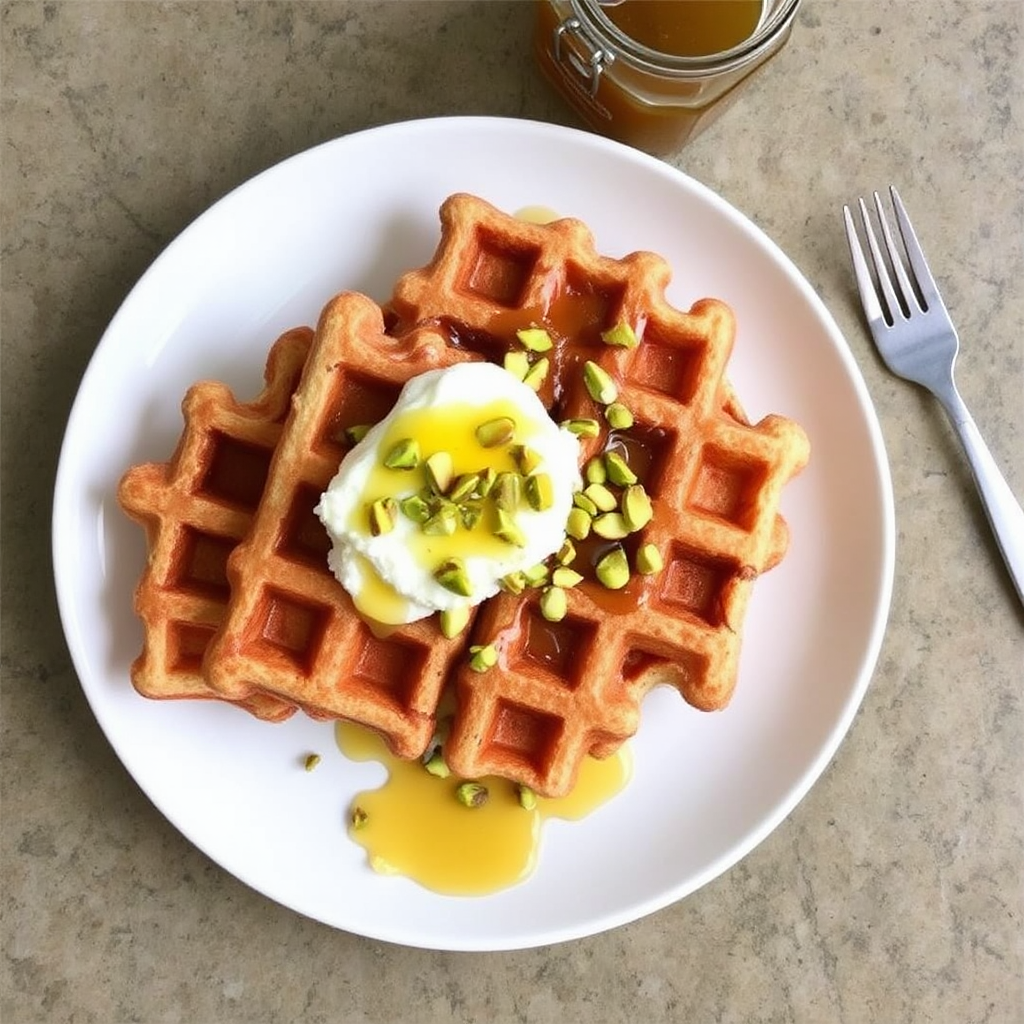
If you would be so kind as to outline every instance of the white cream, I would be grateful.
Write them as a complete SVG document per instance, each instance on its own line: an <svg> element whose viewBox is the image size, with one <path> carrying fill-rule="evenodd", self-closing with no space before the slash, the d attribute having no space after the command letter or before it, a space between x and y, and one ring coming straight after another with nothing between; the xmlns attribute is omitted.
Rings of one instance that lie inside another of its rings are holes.
<svg viewBox="0 0 1024 1024"><path fill-rule="evenodd" d="M497 593L500 578L539 563L560 548L574 491L580 487L578 438L552 421L536 394L509 372L492 363L466 363L416 376L405 385L394 408L343 460L316 510L332 539L329 566L364 614L388 623L410 622L437 611L476 604ZM474 427L496 413L515 419L515 443L526 444L540 459L533 472L547 474L552 484L552 505L540 512L523 503L513 516L525 539L524 547L501 541L481 526L470 532L460 526L451 537L427 537L419 525L400 512L391 530L375 536L369 531L368 504L386 494L399 500L424 489L423 469L383 470L384 459L396 439L413 436L419 445L422 459L443 448L454 457L456 473L477 472L490 465L497 469L512 467L508 446L485 449L475 440ZM470 595L457 595L437 582L433 574L440 561L454 555L460 558L470 582Z"/></svg>

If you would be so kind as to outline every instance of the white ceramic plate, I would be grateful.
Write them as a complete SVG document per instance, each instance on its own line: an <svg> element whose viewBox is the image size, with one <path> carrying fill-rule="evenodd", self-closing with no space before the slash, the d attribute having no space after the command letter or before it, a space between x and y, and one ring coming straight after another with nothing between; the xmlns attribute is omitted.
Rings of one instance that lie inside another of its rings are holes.
<svg viewBox="0 0 1024 1024"><path fill-rule="evenodd" d="M219 865L270 898L332 926L384 940L438 949L489 950L532 946L593 934L665 907L722 873L763 839L805 795L843 738L868 685L887 617L893 566L893 504L882 440L864 385L836 325L800 273L757 228L712 192L657 160L589 134L515 120L454 118L403 123L342 138L291 158L235 190L198 219L161 255L132 291L97 347L70 416L56 484L53 542L58 598L70 650L93 712L128 771L167 818ZM701 296L718 296L735 307L740 332L729 372L752 419L776 411L803 423L813 446L811 465L785 492L783 509L792 527L792 546L783 564L759 581L748 613L739 686L730 709L714 716L692 711L671 691L655 691L645 704L643 727L634 742L635 775L626 792L580 823L547 822L539 868L524 884L486 898L441 898L404 879L374 875L344 831L345 809L354 792L380 781L378 766L350 763L333 747L331 727L298 717L282 725L265 725L226 705L147 702L130 687L127 668L142 644L131 595L145 558L142 531L119 512L115 484L128 465L169 457L181 428L180 399L196 379L223 379L245 400L259 391L265 353L280 331L315 320L325 301L340 289L358 289L382 301L400 272L427 262L438 240L438 205L453 191L471 191L509 211L540 204L589 223L604 254L654 249L676 267L669 298L684 308ZM309 749L326 755L316 772L303 772L299 759Z"/></svg>

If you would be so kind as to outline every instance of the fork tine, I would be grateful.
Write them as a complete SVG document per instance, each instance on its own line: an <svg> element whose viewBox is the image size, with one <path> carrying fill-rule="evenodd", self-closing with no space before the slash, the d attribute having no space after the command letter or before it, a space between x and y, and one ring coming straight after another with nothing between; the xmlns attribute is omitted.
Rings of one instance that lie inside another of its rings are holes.
<svg viewBox="0 0 1024 1024"><path fill-rule="evenodd" d="M935 305L943 305L937 286L926 261L923 251L917 238L904 205L895 187L890 184L889 189L900 232L909 261L914 273L917 285L924 302L925 309Z"/></svg>
<svg viewBox="0 0 1024 1024"><path fill-rule="evenodd" d="M891 326L904 314L894 289L871 223L867 208L862 198L858 202L864 229L878 282L884 297L888 312L886 322Z"/></svg>
<svg viewBox="0 0 1024 1024"><path fill-rule="evenodd" d="M875 207L887 252L897 280L903 301L901 305L908 313L913 305L924 311L904 266L903 259L895 243L879 194L875 191L873 195ZM903 234L901 225L901 235Z"/></svg>
<svg viewBox="0 0 1024 1024"><path fill-rule="evenodd" d="M878 321L884 321L883 313L855 226L849 207L844 205L843 209L846 232L857 283L863 307L868 321L872 324Z"/></svg>

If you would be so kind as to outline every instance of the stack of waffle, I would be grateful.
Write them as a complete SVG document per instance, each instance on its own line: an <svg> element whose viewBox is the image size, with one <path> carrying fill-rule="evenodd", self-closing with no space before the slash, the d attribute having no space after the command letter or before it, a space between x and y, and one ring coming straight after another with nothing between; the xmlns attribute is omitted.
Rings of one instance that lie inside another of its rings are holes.
<svg viewBox="0 0 1024 1024"><path fill-rule="evenodd" d="M399 757L422 755L435 732L441 693L452 687L455 711L443 754L454 771L467 778L496 773L553 796L570 790L584 755L607 756L637 730L642 697L657 683L673 685L692 706L709 710L725 707L734 689L744 612L754 581L786 552L787 531L778 511L782 487L808 460L808 443L799 425L776 415L750 425L724 374L735 334L732 313L721 301L703 300L682 313L664 299L671 269L659 256L639 252L618 260L600 256L585 225L567 218L541 225L510 217L471 195L455 195L441 207L441 241L430 265L401 277L384 311L360 294L344 293L327 304L314 334L298 330L282 337L270 352L265 393L245 406L216 384L197 384L186 397L184 436L168 464L133 467L122 480L119 501L148 530L149 560L135 597L147 640L131 676L141 694L159 698L212 697L231 701L264 718L281 719L299 707L314 717L354 719L380 732ZM542 327L554 344L533 362L542 399L555 421L592 420L601 428L582 442L583 464L617 454L647 490L654 516L622 541L580 541L572 567L584 579L566 591L567 612L555 622L542 612L540 586L504 593L481 604L469 628L449 640L434 617L385 632L363 621L327 566L328 536L312 511L346 451L348 428L382 419L407 379L431 369L522 352L518 331ZM614 428L583 379L588 361L607 373L634 422ZM633 570L625 586L605 587L592 569L610 547L619 547ZM657 553L661 571L635 572L641 548ZM468 655L485 646L497 656L484 672Z"/></svg>

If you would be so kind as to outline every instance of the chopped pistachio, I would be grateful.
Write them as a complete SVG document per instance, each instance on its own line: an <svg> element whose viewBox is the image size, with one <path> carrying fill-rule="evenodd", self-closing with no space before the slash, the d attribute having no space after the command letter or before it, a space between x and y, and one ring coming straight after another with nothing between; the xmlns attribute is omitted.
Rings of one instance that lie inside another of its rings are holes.
<svg viewBox="0 0 1024 1024"><path fill-rule="evenodd" d="M476 526L483 514L483 506L481 501L467 501L458 505L458 511L459 517L463 526L466 530L471 530Z"/></svg>
<svg viewBox="0 0 1024 1024"><path fill-rule="evenodd" d="M419 465L420 459L420 452L418 442L412 438L404 438L394 444L385 456L383 462L386 467L392 469L401 469L405 470L412 469Z"/></svg>
<svg viewBox="0 0 1024 1024"><path fill-rule="evenodd" d="M630 468L623 457L616 453L609 451L604 456L608 479L614 484L621 486L627 486L637 482L637 476Z"/></svg>
<svg viewBox="0 0 1024 1024"><path fill-rule="evenodd" d="M574 418L562 422L560 425L572 433L583 438L590 438L597 437L600 432L600 425L597 420L590 418Z"/></svg>
<svg viewBox="0 0 1024 1024"><path fill-rule="evenodd" d="M434 493L441 495L445 494L451 485L453 476L453 460L451 454L445 451L438 451L426 458L423 464L427 482Z"/></svg>
<svg viewBox="0 0 1024 1024"><path fill-rule="evenodd" d="M604 484L607 480L607 472L603 458L596 456L587 461L584 471L585 478L589 484Z"/></svg>
<svg viewBox="0 0 1024 1024"><path fill-rule="evenodd" d="M458 635L468 624L470 616L470 610L468 606L458 606L454 608L442 610L439 615L441 632L446 638L451 639Z"/></svg>
<svg viewBox="0 0 1024 1024"><path fill-rule="evenodd" d="M606 407L604 414L606 420L613 429L620 430L626 430L633 426L634 422L634 418L632 412L623 404L619 402L613 402Z"/></svg>
<svg viewBox="0 0 1024 1024"><path fill-rule="evenodd" d="M631 531L623 515L618 512L608 512L597 516L593 521L592 527L595 534L605 539L621 539L627 536Z"/></svg>
<svg viewBox="0 0 1024 1024"><path fill-rule="evenodd" d="M378 536L391 532L395 526L398 510L398 505L394 498L387 497L374 500L368 508L369 527L371 535Z"/></svg>
<svg viewBox="0 0 1024 1024"><path fill-rule="evenodd" d="M608 512L613 510L619 505L616 497L610 489L603 484L591 484L586 487L582 493L595 505L597 510L604 512Z"/></svg>
<svg viewBox="0 0 1024 1024"><path fill-rule="evenodd" d="M311 772L318 766L321 761L321 756L316 753L309 753L304 760L304 767L307 772Z"/></svg>
<svg viewBox="0 0 1024 1024"><path fill-rule="evenodd" d="M518 784L516 788L518 801L521 807L528 811L534 810L537 805L537 795L531 788L523 784Z"/></svg>
<svg viewBox="0 0 1024 1024"><path fill-rule="evenodd" d="M549 373L550 363L548 357L542 357L531 364L523 379L523 383L530 387L533 391L538 391Z"/></svg>
<svg viewBox="0 0 1024 1024"><path fill-rule="evenodd" d="M499 473L491 492L491 496L497 508L509 512L513 512L518 508L521 494L521 479L517 473L509 471Z"/></svg>
<svg viewBox="0 0 1024 1024"><path fill-rule="evenodd" d="M611 328L601 333L601 338L606 344L619 347L635 348L639 343L633 328L624 321L620 321Z"/></svg>
<svg viewBox="0 0 1024 1024"><path fill-rule="evenodd" d="M506 592L515 595L521 594L525 589L527 585L527 581L523 572L519 571L514 571L501 578L498 582L501 589Z"/></svg>
<svg viewBox="0 0 1024 1024"><path fill-rule="evenodd" d="M596 574L600 582L609 589L620 589L628 583L629 577L629 570L628 561L624 550L619 544L601 558L595 567Z"/></svg>
<svg viewBox="0 0 1024 1024"><path fill-rule="evenodd" d="M575 559L577 552L571 538L566 537L555 556L555 560L561 565L568 565Z"/></svg>
<svg viewBox="0 0 1024 1024"><path fill-rule="evenodd" d="M365 809L357 805L352 808L350 817L351 827L355 830L359 830L365 827L368 821L368 815Z"/></svg>
<svg viewBox="0 0 1024 1024"><path fill-rule="evenodd" d="M584 578L581 574L570 568L563 566L559 566L553 570L551 577L552 584L558 587L567 588L572 588L579 584Z"/></svg>
<svg viewBox="0 0 1024 1024"><path fill-rule="evenodd" d="M479 444L483 447L489 449L511 443L515 435L516 423L511 417L501 416L481 423L476 427L475 435Z"/></svg>
<svg viewBox="0 0 1024 1024"><path fill-rule="evenodd" d="M540 465L542 461L542 457L533 449L525 445L516 445L512 448L511 453L519 471L525 476L527 476L535 471Z"/></svg>
<svg viewBox="0 0 1024 1024"><path fill-rule="evenodd" d="M425 534L432 536L451 536L458 527L458 509L452 502L444 502L422 525L422 529Z"/></svg>
<svg viewBox="0 0 1024 1024"><path fill-rule="evenodd" d="M521 351L515 350L506 353L503 359L503 367L521 381L523 380L530 366L529 359L526 353Z"/></svg>
<svg viewBox="0 0 1024 1024"><path fill-rule="evenodd" d="M589 496L583 492L576 492L573 496L573 506L582 510L592 517L598 514L598 508L594 501Z"/></svg>
<svg viewBox="0 0 1024 1024"><path fill-rule="evenodd" d="M444 588L460 596L469 597L472 592L472 585L464 563L460 558L453 557L443 560L433 573L435 580Z"/></svg>
<svg viewBox="0 0 1024 1024"><path fill-rule="evenodd" d="M638 550L635 558L637 571L645 575L652 575L661 571L664 565L662 555L654 543L644 543Z"/></svg>
<svg viewBox="0 0 1024 1024"><path fill-rule="evenodd" d="M516 331L518 340L526 349L536 352L544 352L550 350L553 344L552 340L548 332L542 328L527 328Z"/></svg>
<svg viewBox="0 0 1024 1024"><path fill-rule="evenodd" d="M576 540L583 540L589 535L591 528L592 518L587 512L580 508L574 507L568 514L566 526L566 533L572 538Z"/></svg>
<svg viewBox="0 0 1024 1024"><path fill-rule="evenodd" d="M470 646L469 651L470 656L469 663L471 669L478 672L485 672L497 664L497 648L492 644L486 645L476 645Z"/></svg>
<svg viewBox="0 0 1024 1024"><path fill-rule="evenodd" d="M549 621L557 622L562 620L567 613L568 605L565 591L557 586L549 586L542 591L539 606L543 617Z"/></svg>
<svg viewBox="0 0 1024 1024"><path fill-rule="evenodd" d="M525 485L526 498L531 508L537 511L544 511L552 507L554 500L554 487L550 476L546 473L537 473L526 478Z"/></svg>
<svg viewBox="0 0 1024 1024"><path fill-rule="evenodd" d="M460 803L469 808L476 808L484 805L488 800L489 792L486 786L477 782L464 782L457 787L456 796Z"/></svg>
<svg viewBox="0 0 1024 1024"><path fill-rule="evenodd" d="M425 770L430 774L438 778L443 779L448 778L450 774L450 770L443 757L438 749L424 764Z"/></svg>
<svg viewBox="0 0 1024 1024"><path fill-rule="evenodd" d="M480 475L475 473L461 474L456 478L448 495L451 500L457 503L471 496L479 485Z"/></svg>
<svg viewBox="0 0 1024 1024"><path fill-rule="evenodd" d="M641 529L649 523L653 517L653 510L650 498L641 484L635 484L627 487L623 493L621 503L622 515L631 532L635 532Z"/></svg>
<svg viewBox="0 0 1024 1024"><path fill-rule="evenodd" d="M482 497L487 497L493 487L498 475L496 470L492 466L488 466L479 473L479 481L477 487L477 493Z"/></svg>
<svg viewBox="0 0 1024 1024"><path fill-rule="evenodd" d="M424 525L431 515L430 504L420 494L414 494L406 497L399 502L399 506L403 514L414 522Z"/></svg>
<svg viewBox="0 0 1024 1024"><path fill-rule="evenodd" d="M524 578L529 585L534 587L546 584L550 574L548 567L543 563L538 563L523 571Z"/></svg>
<svg viewBox="0 0 1024 1024"><path fill-rule="evenodd" d="M589 393L594 400L603 405L607 405L615 401L618 395L618 388L611 376L598 364L593 361L588 360L584 365L583 371L584 381Z"/></svg>
<svg viewBox="0 0 1024 1024"><path fill-rule="evenodd" d="M522 530L506 510L499 508L497 512L497 525L494 530L494 534L500 539L518 547L525 547L527 542L526 537Z"/></svg>
<svg viewBox="0 0 1024 1024"><path fill-rule="evenodd" d="M373 426L369 424L356 424L348 427L344 429L343 434L346 441L350 444L354 445L360 442L366 435Z"/></svg>

